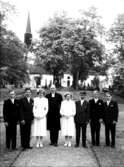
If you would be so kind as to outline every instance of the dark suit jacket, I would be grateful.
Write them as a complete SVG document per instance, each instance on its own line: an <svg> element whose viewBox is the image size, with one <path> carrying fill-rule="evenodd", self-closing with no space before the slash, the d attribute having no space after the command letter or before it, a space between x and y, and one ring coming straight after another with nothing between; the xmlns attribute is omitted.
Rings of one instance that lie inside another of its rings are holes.
<svg viewBox="0 0 124 167"><path fill-rule="evenodd" d="M12 99L7 99L9 100L5 100L4 103L3 108L3 112L4 122L13 123L17 123L19 119L19 100L15 99L14 101L14 105L11 100Z"/></svg>
<svg viewBox="0 0 124 167"><path fill-rule="evenodd" d="M86 101L84 101L82 107L81 105L81 101L77 101L76 104L76 114L74 118L76 124L77 123L87 123L89 120L89 103Z"/></svg>
<svg viewBox="0 0 124 167"><path fill-rule="evenodd" d="M106 101L105 103L104 101L104 115L103 119L105 123L113 123L113 121L118 121L118 115L119 109L118 111L118 106L117 102L112 100L109 104L108 106Z"/></svg>
<svg viewBox="0 0 124 167"><path fill-rule="evenodd" d="M104 108L104 104L102 100L98 99L98 100L95 104L95 100L93 99L92 98L89 102L90 106L90 120L93 122L99 122L100 119L103 119Z"/></svg>
<svg viewBox="0 0 124 167"><path fill-rule="evenodd" d="M60 108L62 100L62 98L61 94L57 93L55 93L55 97L53 98L51 94L52 93L48 94L47 93L46 98L48 98L49 108L47 116L47 129L50 130L60 130L60 116L61 118L60 113Z"/></svg>
<svg viewBox="0 0 124 167"><path fill-rule="evenodd" d="M33 113L33 107L34 103L33 98L32 100L31 98L29 103L26 97L25 97L21 99L20 104L20 121L25 120L25 122L32 122L33 118L34 118Z"/></svg>

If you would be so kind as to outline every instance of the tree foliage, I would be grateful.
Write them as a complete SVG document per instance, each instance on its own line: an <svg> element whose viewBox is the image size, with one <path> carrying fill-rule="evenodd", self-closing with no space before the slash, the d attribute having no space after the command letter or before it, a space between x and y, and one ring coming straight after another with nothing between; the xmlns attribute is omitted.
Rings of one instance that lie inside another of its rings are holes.
<svg viewBox="0 0 124 167"><path fill-rule="evenodd" d="M117 54L119 59L122 60L124 59L124 14L120 14L116 19L109 31L109 40L116 45L113 46L115 46L114 49L114 53Z"/></svg>
<svg viewBox="0 0 124 167"><path fill-rule="evenodd" d="M74 80L73 86L77 89L78 79L82 80L86 79L87 76L90 69L91 70L96 66L100 66L101 62L102 62L103 48L102 44L97 40L97 36L101 34L102 27L97 16L94 12L94 8L89 11L83 13L81 18L79 19L71 19L67 17L68 16L64 14L60 16L57 15L50 19L48 24L41 28L39 32L40 38L41 39L40 43L36 46L34 51L37 56L39 57L42 62L42 64L47 71L51 73L55 76L59 76L65 72L69 71L68 72L72 73Z"/></svg>
<svg viewBox="0 0 124 167"><path fill-rule="evenodd" d="M0 2L0 3L3 8L1 9L0 26L0 52L1 50L0 57L0 75L1 79L0 86L5 86L6 83L13 84L15 84L21 81L23 82L26 80L27 76L27 72L26 65L24 61L24 51L25 51L24 47L22 43L18 38L12 31L8 30L6 26L5 27L5 22L7 18L8 12L10 12L14 10L13 5L12 7L9 3L5 3L1 1Z"/></svg>
<svg viewBox="0 0 124 167"><path fill-rule="evenodd" d="M113 53L116 54L117 60L118 60L115 67L115 75L114 79L113 88L117 90L120 95L123 95L124 93L124 14L120 14L116 19L109 31L109 39L113 44L114 42L114 46Z"/></svg>

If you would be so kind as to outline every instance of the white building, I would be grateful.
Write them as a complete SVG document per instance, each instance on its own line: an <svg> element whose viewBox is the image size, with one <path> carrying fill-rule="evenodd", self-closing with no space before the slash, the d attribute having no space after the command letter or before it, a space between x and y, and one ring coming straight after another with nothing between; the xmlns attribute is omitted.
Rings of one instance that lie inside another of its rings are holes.
<svg viewBox="0 0 124 167"><path fill-rule="evenodd" d="M53 85L54 79L53 75L47 74L30 74L29 76L30 80L29 83L28 83L23 86L28 87L28 86L31 87L33 89L40 87L45 87L45 86L49 87L52 83ZM112 77L109 73L108 76L103 75L99 75L98 77L100 82L99 87L100 89L105 88L109 88L113 83ZM66 88L67 87L71 87L73 83L73 76L71 74L67 74L67 73L63 75L63 78L61 78L61 86ZM95 76L96 75L89 75L87 79L84 81L83 82L79 81L79 85L85 85L87 88L87 86L91 86L92 84L92 80L94 80Z"/></svg>
<svg viewBox="0 0 124 167"><path fill-rule="evenodd" d="M105 76L107 75L99 75L98 78L100 82L99 85L100 90L103 88L109 88L109 86L112 86L113 82L111 75ZM94 81L95 75L89 75L87 79L85 81L84 80L82 84L86 86L89 86L87 85L91 86L92 82L93 79Z"/></svg>
<svg viewBox="0 0 124 167"><path fill-rule="evenodd" d="M64 74L62 79L61 77L61 86L64 87L71 87L73 82L73 76L70 74L65 74Z"/></svg>
<svg viewBox="0 0 124 167"><path fill-rule="evenodd" d="M53 75L45 74L44 73L41 77L41 85L40 83L41 87L48 86L52 84L53 84Z"/></svg>

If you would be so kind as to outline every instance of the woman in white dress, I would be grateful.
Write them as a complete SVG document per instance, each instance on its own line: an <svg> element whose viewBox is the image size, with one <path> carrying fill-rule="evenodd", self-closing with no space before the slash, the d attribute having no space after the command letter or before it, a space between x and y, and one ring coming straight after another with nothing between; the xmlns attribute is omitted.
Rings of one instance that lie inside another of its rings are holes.
<svg viewBox="0 0 124 167"><path fill-rule="evenodd" d="M37 137L36 138L36 147L43 147L43 143L42 140L45 135L46 137L46 117L48 110L48 102L47 98L44 97L45 93L43 89L40 89L38 92L38 97L35 97L34 100L34 104L33 111L34 117L33 132L33 136Z"/></svg>
<svg viewBox="0 0 124 167"><path fill-rule="evenodd" d="M72 147L71 146L71 140L75 133L74 117L74 116L76 113L76 108L75 103L72 99L72 96L69 92L65 94L65 100L62 101L61 105L60 114L62 115L61 124L62 135L65 136L65 142L64 146Z"/></svg>

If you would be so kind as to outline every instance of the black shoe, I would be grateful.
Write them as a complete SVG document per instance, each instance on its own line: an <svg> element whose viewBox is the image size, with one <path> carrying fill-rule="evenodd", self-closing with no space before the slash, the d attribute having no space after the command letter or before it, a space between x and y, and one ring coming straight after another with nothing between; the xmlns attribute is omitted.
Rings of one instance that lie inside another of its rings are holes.
<svg viewBox="0 0 124 167"><path fill-rule="evenodd" d="M82 147L87 148L88 148L86 144L83 144Z"/></svg>
<svg viewBox="0 0 124 167"><path fill-rule="evenodd" d="M50 146L51 144L51 146L55 144L51 143L49 143Z"/></svg>
<svg viewBox="0 0 124 167"><path fill-rule="evenodd" d="M26 151L26 148L22 148L22 151Z"/></svg>
<svg viewBox="0 0 124 167"><path fill-rule="evenodd" d="M18 149L16 148L12 148L13 151L16 151Z"/></svg>
<svg viewBox="0 0 124 167"><path fill-rule="evenodd" d="M106 147L109 147L110 145L111 144L106 144Z"/></svg>
<svg viewBox="0 0 124 167"><path fill-rule="evenodd" d="M59 145L56 143L54 143L54 146L57 147Z"/></svg>
<svg viewBox="0 0 124 167"><path fill-rule="evenodd" d="M96 146L100 146L100 144L96 144Z"/></svg>
<svg viewBox="0 0 124 167"><path fill-rule="evenodd" d="M78 148L80 146L77 144L75 144L75 148Z"/></svg>
<svg viewBox="0 0 124 167"><path fill-rule="evenodd" d="M92 142L92 146L96 146L96 142Z"/></svg>
<svg viewBox="0 0 124 167"><path fill-rule="evenodd" d="M114 146L112 143L111 148L115 148L115 144Z"/></svg>
<svg viewBox="0 0 124 167"><path fill-rule="evenodd" d="M10 151L10 147L9 149L7 146L6 151Z"/></svg>
<svg viewBox="0 0 124 167"><path fill-rule="evenodd" d="M32 149L34 147L27 146L29 147L25 147L28 149Z"/></svg>

